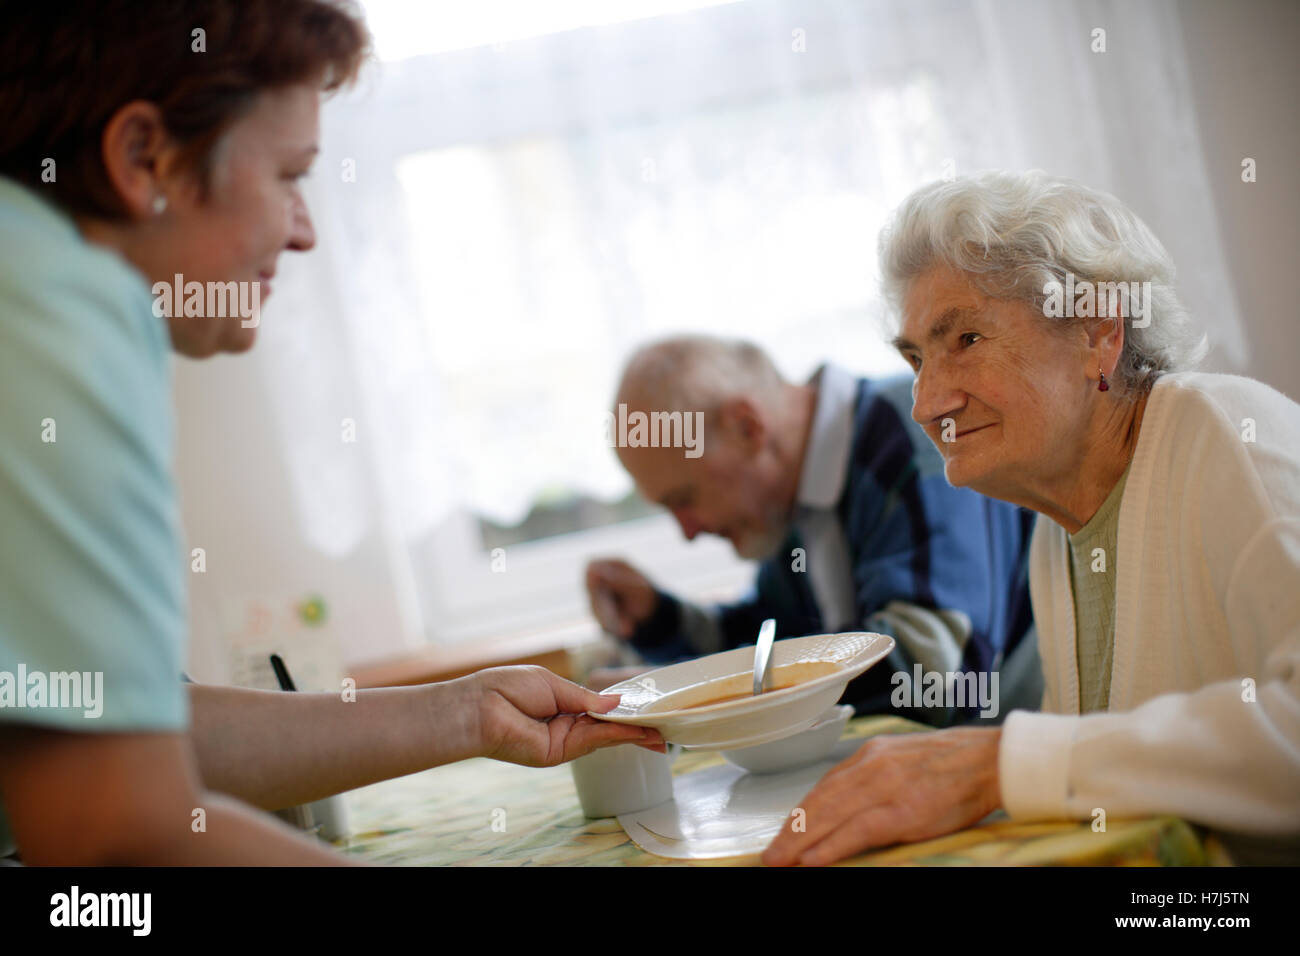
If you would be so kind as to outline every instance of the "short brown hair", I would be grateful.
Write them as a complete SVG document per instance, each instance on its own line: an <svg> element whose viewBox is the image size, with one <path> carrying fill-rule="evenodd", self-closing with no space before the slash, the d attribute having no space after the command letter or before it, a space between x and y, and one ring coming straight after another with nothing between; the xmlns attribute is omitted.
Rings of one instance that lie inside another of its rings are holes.
<svg viewBox="0 0 1300 956"><path fill-rule="evenodd" d="M0 173L42 191L70 212L111 219L123 218L126 209L106 176L101 149L103 131L113 115L130 101L143 100L157 105L169 133L182 145L187 163L206 185L212 151L226 129L252 106L261 92L320 78L327 92L354 80L369 51L370 38L363 21L349 0L79 0L59 2L5 3L0 56ZM56 178L47 184L41 178L46 159L55 160Z"/></svg>

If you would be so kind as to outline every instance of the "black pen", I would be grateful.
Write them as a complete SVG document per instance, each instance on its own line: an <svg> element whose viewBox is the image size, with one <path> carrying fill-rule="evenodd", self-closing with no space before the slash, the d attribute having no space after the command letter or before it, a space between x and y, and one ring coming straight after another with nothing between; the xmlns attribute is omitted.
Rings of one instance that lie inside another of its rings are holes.
<svg viewBox="0 0 1300 956"><path fill-rule="evenodd" d="M272 653L270 656L270 661L281 689L285 691L296 691L296 687L291 678L283 661L278 654Z"/></svg>

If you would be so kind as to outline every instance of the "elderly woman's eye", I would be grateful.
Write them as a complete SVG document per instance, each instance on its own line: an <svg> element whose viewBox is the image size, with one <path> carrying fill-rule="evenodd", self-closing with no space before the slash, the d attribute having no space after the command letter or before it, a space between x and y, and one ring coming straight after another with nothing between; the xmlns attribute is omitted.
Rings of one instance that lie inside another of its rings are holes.
<svg viewBox="0 0 1300 956"><path fill-rule="evenodd" d="M959 337L962 344L967 346L973 344L983 336L978 335L980 333L968 332Z"/></svg>

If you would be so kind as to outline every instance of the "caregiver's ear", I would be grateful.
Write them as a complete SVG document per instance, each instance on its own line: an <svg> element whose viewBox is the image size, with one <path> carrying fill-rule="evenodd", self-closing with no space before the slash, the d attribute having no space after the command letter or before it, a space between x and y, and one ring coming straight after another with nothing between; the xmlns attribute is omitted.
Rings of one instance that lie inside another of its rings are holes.
<svg viewBox="0 0 1300 956"><path fill-rule="evenodd" d="M179 150L166 129L161 112L155 104L137 99L121 107L106 124L101 141L101 154L108 180L118 195L130 219L138 221L157 215L160 210L156 204L159 197L170 201L166 188L179 158Z"/></svg>

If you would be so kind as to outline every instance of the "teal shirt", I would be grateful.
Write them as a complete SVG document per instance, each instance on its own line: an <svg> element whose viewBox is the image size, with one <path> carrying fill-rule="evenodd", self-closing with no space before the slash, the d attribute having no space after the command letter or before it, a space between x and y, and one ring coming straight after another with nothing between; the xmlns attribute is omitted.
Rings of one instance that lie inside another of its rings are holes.
<svg viewBox="0 0 1300 956"><path fill-rule="evenodd" d="M0 176L0 704L0 721L82 733L183 730L188 724L188 701L180 682L187 632L183 549L172 469L173 443L170 346L165 320L155 317L146 279L120 256L83 240L71 219L34 191ZM11 834L0 805L0 855L12 851ZM80 673L82 696L77 700L70 675Z"/></svg>

